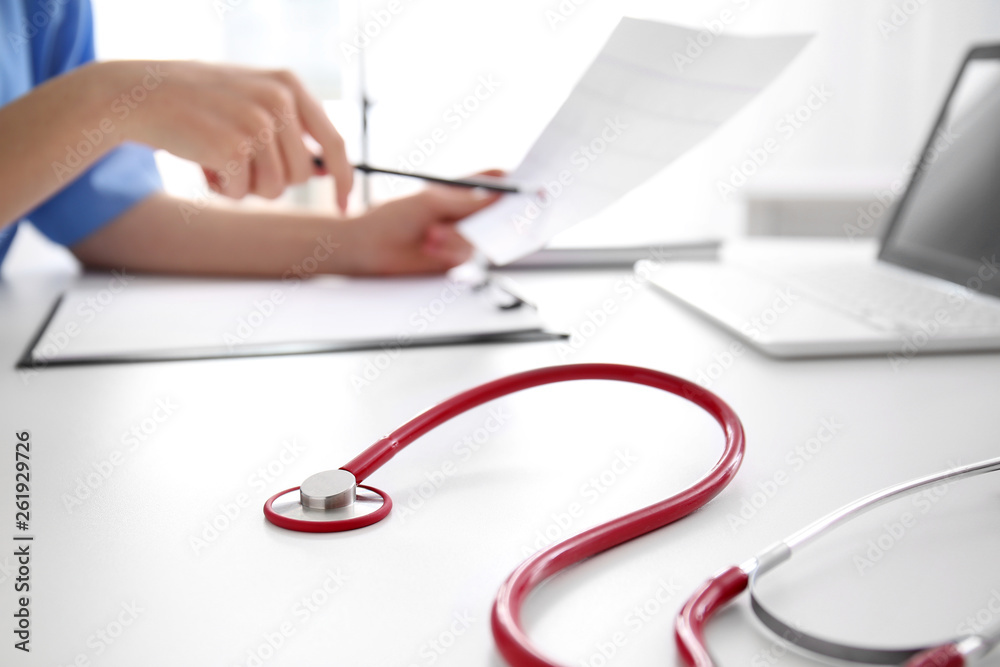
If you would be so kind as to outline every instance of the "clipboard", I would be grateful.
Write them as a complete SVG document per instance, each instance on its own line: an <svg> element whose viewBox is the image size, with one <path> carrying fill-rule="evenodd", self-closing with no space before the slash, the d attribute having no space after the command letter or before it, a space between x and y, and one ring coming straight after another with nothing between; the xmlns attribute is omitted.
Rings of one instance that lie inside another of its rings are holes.
<svg viewBox="0 0 1000 667"><path fill-rule="evenodd" d="M306 280L242 280L138 276L116 271L106 274L86 274L60 296L19 361L18 368L236 358L464 344L561 340L567 336L546 329L536 307L492 281L469 283L447 277L363 278L316 276Z"/></svg>

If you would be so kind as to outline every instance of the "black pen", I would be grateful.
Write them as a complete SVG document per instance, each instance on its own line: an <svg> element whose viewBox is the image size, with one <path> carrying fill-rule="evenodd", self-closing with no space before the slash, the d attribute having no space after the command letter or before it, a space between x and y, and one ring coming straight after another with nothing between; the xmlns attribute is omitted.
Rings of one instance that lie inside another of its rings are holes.
<svg viewBox="0 0 1000 667"><path fill-rule="evenodd" d="M423 174L399 171L375 167L365 164L358 164L353 168L366 173L379 173L420 179L431 182L454 186L473 188L481 188L487 190L506 193L517 193L526 191L518 186L494 177L487 176L452 179ZM325 169L323 158L314 155L313 160L316 167Z"/></svg>

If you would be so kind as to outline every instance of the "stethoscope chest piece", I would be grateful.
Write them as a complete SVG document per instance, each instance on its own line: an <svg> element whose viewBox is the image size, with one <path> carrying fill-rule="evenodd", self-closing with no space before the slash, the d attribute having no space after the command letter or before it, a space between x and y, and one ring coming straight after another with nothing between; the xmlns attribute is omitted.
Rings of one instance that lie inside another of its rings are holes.
<svg viewBox="0 0 1000 667"><path fill-rule="evenodd" d="M299 488L300 501L303 506L311 509L330 510L350 507L356 500L357 483L353 474L345 470L338 469L325 471L315 474L306 479Z"/></svg>
<svg viewBox="0 0 1000 667"><path fill-rule="evenodd" d="M374 488L357 484L354 475L346 470L339 469L320 472L306 479L300 487L292 488L274 495L265 504L264 512L268 521L279 527L300 532L337 532L351 530L371 525L387 516L392 506L392 501L386 493Z"/></svg>

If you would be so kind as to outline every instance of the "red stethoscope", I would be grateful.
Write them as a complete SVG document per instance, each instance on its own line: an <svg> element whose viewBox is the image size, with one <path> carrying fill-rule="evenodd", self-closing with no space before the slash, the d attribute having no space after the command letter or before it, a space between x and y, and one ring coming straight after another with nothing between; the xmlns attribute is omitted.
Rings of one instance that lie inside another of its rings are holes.
<svg viewBox="0 0 1000 667"><path fill-rule="evenodd" d="M359 484L409 444L437 426L474 407L512 393L540 385L573 380L613 380L650 386L685 398L710 413L722 428L725 442L723 454L711 470L688 489L665 500L593 528L536 553L517 568L501 586L493 607L492 628L500 653L513 667L561 667L535 648L521 626L520 611L530 592L550 577L583 560L683 518L709 501L731 481L742 461L746 441L741 423L730 407L705 388L674 376L644 368L609 364L579 364L540 369L512 375L463 392L421 414L383 438L341 468L314 474L299 486L277 494L264 503L267 520L279 527L302 532L339 532L370 526L389 515L393 502L385 491ZM753 610L768 628L802 647L830 657L858 662L897 664L908 660L907 667L959 667L986 654L1000 642L1000 631L956 639L938 647L897 647L889 649L852 645L805 633L777 617L755 595L755 581L788 559L794 551L832 529L892 499L946 482L1000 470L1000 457L892 486L853 502L801 530L739 566L730 567L704 583L684 605L676 622L676 639L681 659L691 667L715 667L704 640L704 628L709 619L742 591L749 588Z"/></svg>
<svg viewBox="0 0 1000 667"><path fill-rule="evenodd" d="M281 528L305 532L338 532L370 526L388 516L393 503L386 492L360 484L409 444L437 426L474 407L512 393L542 385L573 380L610 380L650 386L685 398L708 412L722 428L725 443L722 455L713 468L689 488L662 501L590 529L538 552L522 563L501 586L492 609L492 631L501 654L513 667L561 667L543 654L532 643L521 626L520 611L528 595L545 580L583 560L683 518L714 498L734 478L744 456L745 438L741 422L729 406L703 387L678 377L645 368L611 364L580 364L537 369L498 379L459 394L426 411L375 443L340 469L321 472L306 479L300 486L279 493L267 500L263 510L268 521Z"/></svg>

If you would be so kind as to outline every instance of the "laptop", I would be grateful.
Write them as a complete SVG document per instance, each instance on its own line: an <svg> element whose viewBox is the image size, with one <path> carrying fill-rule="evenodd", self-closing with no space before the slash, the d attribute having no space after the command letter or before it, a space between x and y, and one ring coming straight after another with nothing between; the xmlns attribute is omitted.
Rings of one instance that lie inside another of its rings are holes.
<svg viewBox="0 0 1000 667"><path fill-rule="evenodd" d="M883 354L900 363L922 352L1000 350L1000 45L974 47L965 58L908 184L896 200L877 253L858 253L858 244L844 252L800 253L747 261L723 259L718 262L666 262L645 270L650 282L667 294L771 356L786 358Z"/></svg>

